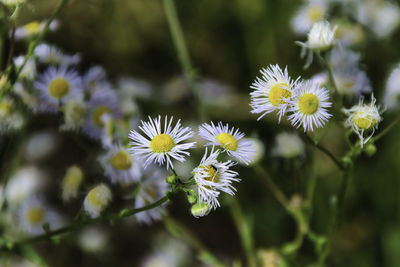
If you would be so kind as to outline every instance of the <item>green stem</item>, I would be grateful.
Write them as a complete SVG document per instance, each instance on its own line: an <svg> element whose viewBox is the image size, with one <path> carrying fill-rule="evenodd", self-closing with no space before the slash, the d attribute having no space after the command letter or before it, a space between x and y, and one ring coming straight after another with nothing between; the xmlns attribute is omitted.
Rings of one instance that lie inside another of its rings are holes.
<svg viewBox="0 0 400 267"><path fill-rule="evenodd" d="M64 227L57 230L48 232L44 234L29 238L19 241L14 242L16 245L21 244L25 244L47 239L82 228L84 226L97 223L102 222L117 220L127 217L131 216L140 212L152 209L157 207L168 201L169 201L169 196L166 196L153 203L146 206L140 208L127 210L123 210L119 213L101 217L92 219L86 219L82 221Z"/></svg>
<svg viewBox="0 0 400 267"><path fill-rule="evenodd" d="M246 255L247 261L247 266L252 267L256 267L256 257L254 251L254 244L252 231L252 227L248 217L244 215L240 206L236 198L235 198L232 205L230 206L230 210L239 234L243 249Z"/></svg>
<svg viewBox="0 0 400 267"><path fill-rule="evenodd" d="M205 114L204 112L200 94L196 85L196 74L193 68L190 58L185 40L181 26L178 17L175 5L174 0L162 0L163 5L169 27L173 41L175 47L181 67L188 80L191 92L195 99L197 107L197 111L199 116L201 120L205 120Z"/></svg>
<svg viewBox="0 0 400 267"><path fill-rule="evenodd" d="M391 122L388 126L377 135L374 137L374 141L376 141L380 139L386 135L390 130L400 122L400 116L398 116L395 120Z"/></svg>
<svg viewBox="0 0 400 267"><path fill-rule="evenodd" d="M324 147L315 142L308 134L305 134L307 140L314 146L322 152L326 154L337 166L340 170L344 170L345 169L341 162L338 160L336 158L331 152Z"/></svg>
<svg viewBox="0 0 400 267"><path fill-rule="evenodd" d="M321 57L323 61L328 72L328 76L330 81L332 85L335 90L335 92L338 92L338 88L336 82L334 78L333 71L331 67L327 58L327 53L325 53L325 55Z"/></svg>
<svg viewBox="0 0 400 267"><path fill-rule="evenodd" d="M201 243L193 233L182 224L170 217L164 217L163 220L168 230L174 235L179 238L183 238L184 239L199 252L199 259L208 265L213 266L221 267L226 266L212 253Z"/></svg>

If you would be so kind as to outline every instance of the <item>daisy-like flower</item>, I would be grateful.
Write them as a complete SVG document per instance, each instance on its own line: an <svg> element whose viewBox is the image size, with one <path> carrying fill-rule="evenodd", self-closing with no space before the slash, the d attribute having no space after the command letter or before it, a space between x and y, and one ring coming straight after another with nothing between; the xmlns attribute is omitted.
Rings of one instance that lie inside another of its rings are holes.
<svg viewBox="0 0 400 267"><path fill-rule="evenodd" d="M271 154L285 158L291 158L303 155L305 152L305 145L304 143L297 134L293 133L291 133L284 132L278 134L275 139L275 145Z"/></svg>
<svg viewBox="0 0 400 267"><path fill-rule="evenodd" d="M295 33L304 34L308 32L313 24L322 20L323 20L327 12L328 6L328 1L324 0L311 0L300 9L295 16L292 21L292 27Z"/></svg>
<svg viewBox="0 0 400 267"><path fill-rule="evenodd" d="M57 66L62 65L66 67L78 64L80 61L80 57L78 54L70 55L65 54L58 48L54 46L43 43L37 46L34 51L35 56L38 58L39 62L46 64L56 65Z"/></svg>
<svg viewBox="0 0 400 267"><path fill-rule="evenodd" d="M391 73L386 83L386 87L384 95L384 103L386 108L390 109L399 108L400 98L400 63Z"/></svg>
<svg viewBox="0 0 400 267"><path fill-rule="evenodd" d="M77 100L74 99L67 101L63 107L62 108L64 116L64 122L60 127L61 130L69 130L76 131L81 128L84 123L85 119L85 114L87 107L85 103L81 100Z"/></svg>
<svg viewBox="0 0 400 267"><path fill-rule="evenodd" d="M84 96L82 95L81 78L75 70L68 69L62 66L58 68L53 67L49 67L42 75L40 75L37 81L35 81L34 85L39 91L41 99L43 102L39 107L40 110L51 112L57 112L59 106L64 104L66 100L75 99L80 99Z"/></svg>
<svg viewBox="0 0 400 267"><path fill-rule="evenodd" d="M72 166L67 169L67 170L62 182L62 197L63 201L67 202L73 198L76 198L78 194L78 191L84 178L82 170L77 166Z"/></svg>
<svg viewBox="0 0 400 267"><path fill-rule="evenodd" d="M156 166L152 166L144 171L142 180L139 184L139 190L135 200L135 208L139 208L153 203L165 196L165 193L169 188L168 184L166 183L164 178L168 175L165 172L165 171ZM152 221L159 220L164 212L164 208L160 205L159 207L141 212L137 213L135 217L137 222L146 224L150 224Z"/></svg>
<svg viewBox="0 0 400 267"><path fill-rule="evenodd" d="M101 139L104 131L105 125L104 117L109 116L113 119L120 117L120 113L118 103L118 99L115 91L110 89L105 89L103 90L99 90L94 92L90 99L88 103L88 110L85 121L83 125L83 131L90 137L97 140Z"/></svg>
<svg viewBox="0 0 400 267"><path fill-rule="evenodd" d="M133 182L138 182L142 175L142 166L138 160L134 156L130 155L127 149L120 145L112 145L105 154L100 157L99 160L105 171L105 175L108 176L112 183L117 183L129 185Z"/></svg>
<svg viewBox="0 0 400 267"><path fill-rule="evenodd" d="M134 130L130 132L129 137L132 141L130 151L135 156L145 159L144 166L147 167L149 163L154 162L159 165L163 165L166 163L168 169L169 167L174 168L171 159L172 158L180 162L185 162L185 156L189 156L190 154L187 150L195 147L195 142L185 143L180 143L183 141L193 137L193 133L190 127L181 128L180 119L172 129L173 116L168 120L168 116L165 116L164 127L161 126L161 116L152 119L149 115L149 122L140 121L142 125L138 128L147 136L144 136Z"/></svg>
<svg viewBox="0 0 400 267"><path fill-rule="evenodd" d="M279 121L286 111L288 105L287 101L292 97L292 90L294 89L300 78L294 80L288 75L287 67L283 70L277 65L271 65L267 68L261 69L262 78L257 77L254 83L249 87L255 90L250 93L251 99L250 105L252 109L251 113L262 114L258 119L259 121L264 116L274 111L277 111L279 115Z"/></svg>
<svg viewBox="0 0 400 267"><path fill-rule="evenodd" d="M256 151L251 141L244 139L244 134L238 131L240 130L233 127L230 130L228 124L224 125L220 121L216 126L212 121L211 124L203 123L199 128L199 136L206 140L211 141L205 145L208 146L210 145L215 146L220 146L228 155L233 157L247 165L251 162Z"/></svg>
<svg viewBox="0 0 400 267"><path fill-rule="evenodd" d="M364 104L364 99L361 97L358 105L356 105L349 109L343 109L343 111L348 117L345 122L345 126L351 128L359 136L361 145L362 146L367 143L374 133L377 128L379 123L382 119L380 115L379 108L375 104L376 100L372 94L371 96L371 100L370 104ZM367 137L363 136L369 133Z"/></svg>
<svg viewBox="0 0 400 267"><path fill-rule="evenodd" d="M291 106L290 105L289 111L294 113L289 116L289 120L291 121L292 125L298 128L301 124L303 127L305 132L310 130L313 131L314 127L318 128L322 127L331 116L332 115L327 112L327 108L333 104L329 100L329 91L326 89L311 81L306 82L298 85L299 86L295 89L293 98L290 102Z"/></svg>
<svg viewBox="0 0 400 267"><path fill-rule="evenodd" d="M26 24L15 29L15 39L18 40L29 38L40 33L44 30L47 21L43 20L45 21L33 21ZM59 24L57 20L53 20L50 24L49 26L49 30L53 31L57 29L59 25Z"/></svg>
<svg viewBox="0 0 400 267"><path fill-rule="evenodd" d="M60 226L60 219L57 213L53 211L40 199L36 197L31 197L24 202L21 206L18 215L21 227L24 231L32 235L36 235L44 233L43 225L48 224L52 230Z"/></svg>
<svg viewBox="0 0 400 267"><path fill-rule="evenodd" d="M89 192L84 200L84 209L88 214L90 217L95 218L100 216L101 212L107 207L110 202L112 198L112 194L111 191L107 185L103 184L100 184L95 187L89 191Z"/></svg>
<svg viewBox="0 0 400 267"><path fill-rule="evenodd" d="M92 66L86 73L83 78L83 82L85 90L93 94L95 91L100 90L110 90L111 86L106 79L106 73L103 67L99 66Z"/></svg>
<svg viewBox="0 0 400 267"><path fill-rule="evenodd" d="M308 38L307 43L295 42L302 47L301 55L302 59L307 54L308 54L304 68L308 68L312 62L313 58L313 52L319 53L327 51L333 47L336 41L335 37L335 33L337 26L332 27L328 21L323 21L314 23L311 29L308 34Z"/></svg>
<svg viewBox="0 0 400 267"><path fill-rule="evenodd" d="M220 206L218 199L218 197L221 191L229 194L230 195L234 195L236 189L233 187L232 182L238 182L241 180L237 177L238 173L229 169L236 164L232 161L220 162L217 159L220 151L212 149L209 155L206 147L205 153L200 163L200 165L193 170L193 176L197 186L200 206L202 202L210 206L215 209Z"/></svg>
<svg viewBox="0 0 400 267"><path fill-rule="evenodd" d="M0 133L4 133L6 132L19 130L23 126L25 121L23 116L18 110L15 105L14 101L10 98L6 97L3 97L0 101Z"/></svg>
<svg viewBox="0 0 400 267"><path fill-rule="evenodd" d="M37 72L37 67L35 61L32 59L28 59L26 63L22 69L19 75L20 78L23 78L31 80L36 76ZM14 63L14 65L18 68L20 68L25 60L25 56L18 56L13 59Z"/></svg>

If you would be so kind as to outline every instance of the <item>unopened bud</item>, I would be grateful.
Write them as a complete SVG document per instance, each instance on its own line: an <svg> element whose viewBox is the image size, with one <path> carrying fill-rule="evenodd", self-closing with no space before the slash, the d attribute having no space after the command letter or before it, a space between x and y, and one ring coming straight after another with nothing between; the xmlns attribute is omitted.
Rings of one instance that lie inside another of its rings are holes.
<svg viewBox="0 0 400 267"><path fill-rule="evenodd" d="M376 153L377 149L375 145L372 143L368 144L364 149L364 151L366 155L371 157L372 156Z"/></svg>
<svg viewBox="0 0 400 267"><path fill-rule="evenodd" d="M211 207L205 203L196 203L196 204L192 206L191 211L192 215L197 218L202 217L203 217L209 214L211 210Z"/></svg>

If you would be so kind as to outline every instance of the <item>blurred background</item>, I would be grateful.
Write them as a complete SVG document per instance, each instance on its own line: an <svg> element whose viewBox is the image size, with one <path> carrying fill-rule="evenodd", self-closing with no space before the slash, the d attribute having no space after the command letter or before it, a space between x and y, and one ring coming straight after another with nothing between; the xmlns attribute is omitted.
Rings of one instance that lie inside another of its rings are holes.
<svg viewBox="0 0 400 267"><path fill-rule="evenodd" d="M82 56L81 71L98 64L105 68L109 81L115 81L123 75L146 81L152 90L148 99L138 99L142 116L164 114L182 118L185 125L197 125L210 120L228 122L250 137L258 138L264 145L265 153L261 163L290 200L294 195L300 203L304 198L306 182L312 172L317 178L311 227L316 233L324 235L328 229L332 212L330 204L331 198L337 191L341 177L336 168L325 155L308 146L301 157L288 159L276 157L273 152L276 134L295 131L285 119L279 124L274 116L268 116L257 122L257 116L250 113L250 86L261 68L273 64L287 66L292 77L310 78L324 69L317 59L308 70L303 70L304 60L300 58L300 48L294 41L306 41L305 34L294 33L292 21L305 2L294 0L255 0L213 1L195 0L175 1L192 63L201 83L200 87L206 103L207 121L197 121L187 85L184 79L168 26L161 1L88 0L69 2L58 17L59 28L46 36L45 40L70 54L78 53ZM326 266L400 266L400 140L400 126L376 143L377 153L371 157L363 154L356 162L354 172L345 201L345 208ZM163 266L171 257L176 259L170 266L202 266L196 251L185 239L172 236L161 221L147 225L137 224L127 218L120 222L105 223L71 233L60 241L36 243L34 247L50 266ZM51 115L36 115L26 128L23 138L17 135L1 136L0 146L2 175L10 168L9 155L28 142L33 135L44 131L53 137L55 148L45 157L33 162L47 171L49 183L48 194L61 212L75 214L80 202L68 207L57 200L57 189L66 167L79 161L86 171L87 184L106 180L95 162L96 157L82 150L74 134L58 132L54 122L60 119ZM252 223L255 248L273 257L278 248L296 237L296 224L271 194L261 176L251 167L238 167L242 181L237 185L236 203ZM246 261L231 210L233 198L227 197L220 208L203 218L196 219L189 213L190 206L183 195L177 195L168 207L169 215L187 227L212 252L227 263ZM387 79L391 71L400 61L400 28L394 29L389 36L380 39L363 26L365 33L363 40L351 48L360 54L360 68L366 72L378 103L382 103ZM341 124L333 122L317 133L323 145L339 157L345 153L346 145ZM56 7L58 0L31 0L30 5L21 11L20 24L48 18ZM284 259L289 266L308 266L316 257L312 242L305 240L295 259ZM327 18L343 17L339 1L335 1ZM389 110L383 114L382 129L397 116L397 111ZM100 148L96 142L84 137L78 137L83 145L97 152ZM18 41L15 55L25 54L26 45ZM19 164L32 161L23 150ZM271 266L285 266L278 261L270 260ZM94 243L82 245L84 238ZM349 104L358 102L350 98ZM299 129L299 136L306 142Z"/></svg>

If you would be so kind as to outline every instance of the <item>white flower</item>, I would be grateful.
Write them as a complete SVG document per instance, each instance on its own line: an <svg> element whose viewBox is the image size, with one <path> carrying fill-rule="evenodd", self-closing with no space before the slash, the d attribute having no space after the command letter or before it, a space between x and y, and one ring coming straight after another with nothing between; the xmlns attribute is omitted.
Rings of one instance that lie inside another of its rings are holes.
<svg viewBox="0 0 400 267"><path fill-rule="evenodd" d="M252 109L251 113L262 114L258 119L259 120L264 116L274 111L277 111L279 115L279 122L286 111L288 105L287 101L291 98L293 89L294 89L300 78L294 80L290 78L286 66L283 72L278 65L271 65L267 68L261 69L262 78L257 77L255 82L249 87L255 90L250 93L251 99L250 105Z"/></svg>
<svg viewBox="0 0 400 267"><path fill-rule="evenodd" d="M42 171L36 167L32 166L26 166L18 169L9 180L5 188L5 197L9 205L14 206L18 205L22 201L27 198L31 195L37 193L42 190L46 183L46 174Z"/></svg>
<svg viewBox="0 0 400 267"><path fill-rule="evenodd" d="M31 135L27 141L24 154L26 159L30 161L37 161L42 159L48 156L54 152L57 146L57 137L55 132L49 131L41 131L35 133Z"/></svg>
<svg viewBox="0 0 400 267"><path fill-rule="evenodd" d="M22 69L19 75L19 78L24 78L32 80L36 76L37 70L36 64L34 60L30 58L31 59L28 59L26 63ZM20 68L22 65L25 59L25 56L18 56L13 59L14 63L17 68Z"/></svg>
<svg viewBox="0 0 400 267"><path fill-rule="evenodd" d="M121 91L125 92L124 94L130 95L131 97L136 98L148 99L151 95L152 91L152 88L150 84L146 81L133 78L129 77L122 77L118 79L118 89Z"/></svg>
<svg viewBox="0 0 400 267"><path fill-rule="evenodd" d="M29 38L40 33L44 30L47 21L33 21L31 22L26 24L15 29L15 39L18 40L22 39ZM53 20L50 24L48 29L53 31L57 29L59 25L59 24L57 20Z"/></svg>
<svg viewBox="0 0 400 267"><path fill-rule="evenodd" d="M336 30L335 36L341 45L346 46L355 46L359 45L365 40L365 36L366 34L363 28L360 24L356 23L348 22L349 21L338 19L340 20L335 20L335 24L338 25L337 32Z"/></svg>
<svg viewBox="0 0 400 267"><path fill-rule="evenodd" d="M320 22L314 23L311 29L308 34L308 39L306 43L296 42L298 44L302 47L301 57L303 58L306 54L308 49L308 54L305 65L305 68L308 68L312 62L313 58L313 52L319 53L326 51L330 49L334 46L335 42L335 33L337 26L332 27L328 21L322 21Z"/></svg>
<svg viewBox="0 0 400 267"><path fill-rule="evenodd" d="M22 114L19 111L16 107L15 103L12 99L7 97L3 97L0 101L0 133L3 133L11 131L16 131L20 129L24 125L25 121Z"/></svg>
<svg viewBox="0 0 400 267"><path fill-rule="evenodd" d="M56 112L60 106L62 106L67 100L76 99L82 99L83 95L81 83L81 78L75 70L68 69L62 66L58 68L50 67L42 74L39 77L35 82L34 85L39 91L42 102L38 109L45 111L52 112Z"/></svg>
<svg viewBox="0 0 400 267"><path fill-rule="evenodd" d="M113 119L120 117L119 105L117 96L115 90L107 89L102 89L94 92L90 99L88 103L88 110L86 118L83 127L83 131L90 137L94 139L101 139L104 131L105 125L104 117L109 116Z"/></svg>
<svg viewBox="0 0 400 267"><path fill-rule="evenodd" d="M46 64L50 64L60 66L58 65L62 65L66 67L78 64L80 61L80 56L77 54L73 55L69 55L65 54L58 48L54 46L47 44L44 43L37 46L34 51L35 56L38 58L39 62Z"/></svg>
<svg viewBox="0 0 400 267"><path fill-rule="evenodd" d="M264 156L265 154L265 149L264 144L260 139L256 138L245 138L245 140L247 140L251 142L252 143L252 147L255 149L255 153L252 157L251 165L254 165L260 162Z"/></svg>
<svg viewBox="0 0 400 267"><path fill-rule="evenodd" d="M205 145L208 146L210 145L215 146L220 146L227 154L248 165L251 161L256 152L251 141L244 139L244 134L237 129L235 130L233 126L230 130L228 124L224 125L220 122L216 126L212 121L210 125L205 123L199 126L199 136L206 140L211 141Z"/></svg>
<svg viewBox="0 0 400 267"><path fill-rule="evenodd" d="M99 158L99 160L104 169L106 176L110 179L112 183L118 183L126 185L139 181L142 175L142 166L140 161L135 157L129 154L128 150L121 146L113 145L107 149L109 150Z"/></svg>
<svg viewBox="0 0 400 267"><path fill-rule="evenodd" d="M108 205L112 198L112 194L111 191L107 185L103 184L100 184L90 190L84 200L84 209L88 214L90 217L95 218L100 216L100 215Z"/></svg>
<svg viewBox="0 0 400 267"><path fill-rule="evenodd" d="M61 221L57 213L53 211L40 199L34 196L25 201L21 206L18 213L19 221L21 226L24 231L32 235L36 235L44 233L43 225L48 224L51 230L60 227Z"/></svg>
<svg viewBox="0 0 400 267"><path fill-rule="evenodd" d="M85 103L81 100L76 100L72 99L72 100L67 101L63 107L62 108L64 116L64 122L60 127L61 130L70 130L75 131L81 128L85 121L85 114L87 107Z"/></svg>
<svg viewBox="0 0 400 267"><path fill-rule="evenodd" d="M345 126L351 128L359 136L360 140L362 146L367 143L374 133L377 128L379 123L382 119L380 115L379 108L375 104L376 100L372 94L371 96L371 101L369 105L363 103L364 99L361 97L358 105L356 105L349 109L343 109L343 111L348 117L345 122ZM363 136L369 133L369 134L366 138Z"/></svg>
<svg viewBox="0 0 400 267"><path fill-rule="evenodd" d="M400 104L400 63L391 73L386 83L386 87L384 95L384 103L386 108L391 109L398 108L400 107L399 102Z"/></svg>
<svg viewBox="0 0 400 267"><path fill-rule="evenodd" d="M79 189L84 177L81 168L75 165L73 165L66 170L66 173L63 179L62 184L62 200L66 202L72 199L77 197Z"/></svg>
<svg viewBox="0 0 400 267"><path fill-rule="evenodd" d="M32 94L28 88L21 83L23 82L17 82L14 84L13 93L14 91L19 98L20 96L20 98L24 104L28 107L35 113L37 112L39 104L38 105L38 100L36 96L37 95Z"/></svg>
<svg viewBox="0 0 400 267"><path fill-rule="evenodd" d="M300 34L304 34L308 32L313 24L319 21L323 20L327 12L328 5L328 1L324 0L311 0L300 9L296 14L293 19L291 24L294 31L295 32Z"/></svg>
<svg viewBox="0 0 400 267"><path fill-rule="evenodd" d="M324 126L325 122L332 116L325 110L333 104L328 102L329 98L329 94L328 90L319 86L320 85L312 82L313 81L308 81L301 84L295 89L293 98L290 102L291 106L289 107L289 111L294 113L287 118L291 121L292 125L298 128L301 124L303 127L305 132L310 130L313 131L315 127L319 128Z"/></svg>
<svg viewBox="0 0 400 267"><path fill-rule="evenodd" d="M304 143L297 134L293 133L289 133L283 132L284 133L279 133L275 138L275 145L272 151L273 155L279 156L285 158L291 158L303 155L305 152L305 147Z"/></svg>
<svg viewBox="0 0 400 267"><path fill-rule="evenodd" d="M218 199L218 197L221 191L226 193L230 195L234 195L235 188L233 187L232 182L238 182L241 180L237 177L238 173L229 169L236 164L230 161L220 162L217 160L220 150L214 151L213 148L208 156L206 147L205 153L201 161L199 166L194 169L193 172L194 179L197 185L199 201L200 205L204 203L210 206L215 209L220 206Z"/></svg>
<svg viewBox="0 0 400 267"><path fill-rule="evenodd" d="M93 94L95 91L100 90L111 90L111 86L108 82L106 78L106 73L103 67L99 66L92 66L86 73L83 77L83 79L84 89Z"/></svg>
<svg viewBox="0 0 400 267"><path fill-rule="evenodd" d="M195 147L195 142L187 143L180 143L192 137L193 133L189 127L182 128L179 119L176 125L172 128L173 116L169 121L167 116L165 116L164 127L161 126L161 116L153 119L149 115L149 121L147 122L141 121L142 126L138 128L146 135L144 136L133 130L130 132L129 137L132 141L130 151L132 154L141 158L145 159L144 166L146 167L149 163L154 162L160 165L164 165L166 162L167 169L173 166L171 158L175 159L181 162L185 162L185 157L191 154L185 150Z"/></svg>
<svg viewBox="0 0 400 267"><path fill-rule="evenodd" d="M165 171L155 166L151 166L151 167L145 170L142 180L139 184L139 190L135 200L135 208L140 208L146 206L155 202L159 200L166 195L164 194L169 188L168 184L165 182L165 178L167 175ZM141 223L150 224L152 221L159 220L164 212L163 206L159 206L159 207L137 213L135 216L137 222Z"/></svg>
<svg viewBox="0 0 400 267"><path fill-rule="evenodd" d="M86 252L95 254L104 252L105 250L108 246L110 244L109 235L106 231L107 230L97 226L89 226L85 228L79 233L78 243L81 248L82 249Z"/></svg>

